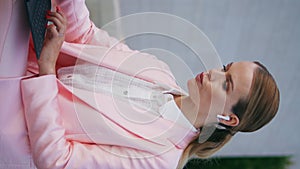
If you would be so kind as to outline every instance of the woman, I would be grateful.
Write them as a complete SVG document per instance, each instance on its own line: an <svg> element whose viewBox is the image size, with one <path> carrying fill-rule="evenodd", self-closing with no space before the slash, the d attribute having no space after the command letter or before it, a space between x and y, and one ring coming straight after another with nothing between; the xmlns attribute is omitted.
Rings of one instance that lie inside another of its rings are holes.
<svg viewBox="0 0 300 169"><path fill-rule="evenodd" d="M58 58L59 52L66 34L67 21L60 9L55 12L48 12L48 19L55 24L48 27L45 43L38 63L39 71L39 77L32 78L23 80L21 86L30 143L31 143L34 161L38 168L182 168L189 158L196 156L203 157L208 157L227 143L236 132L251 132L257 130L269 122L276 114L279 102L279 92L273 78L263 66L256 62L238 62L229 64L222 69L216 69L200 74L188 81L188 96L183 92L176 84L167 66L152 56L132 51L121 43L121 47L113 49L109 57L102 58L100 63L94 62L93 52L81 50L80 56L75 54L78 44L64 44L62 50L65 54L63 58ZM59 59L65 59L73 54L85 62L75 67L69 67ZM205 128L218 127L205 142L199 143L198 139ZM56 79L56 67L57 58L59 65L59 80ZM139 61L139 68L132 68L132 61ZM151 96L142 98L137 95L149 92ZM89 82L97 80L102 85L89 85ZM133 86L129 85L122 86L122 82L130 84L133 80ZM111 90L103 87L107 82ZM112 77L106 81L100 81L104 78ZM177 114L175 118L167 113ZM103 49L99 42L99 49ZM139 72L145 68L146 72ZM96 76L88 77L92 73ZM136 95L135 91L140 91Z"/></svg>

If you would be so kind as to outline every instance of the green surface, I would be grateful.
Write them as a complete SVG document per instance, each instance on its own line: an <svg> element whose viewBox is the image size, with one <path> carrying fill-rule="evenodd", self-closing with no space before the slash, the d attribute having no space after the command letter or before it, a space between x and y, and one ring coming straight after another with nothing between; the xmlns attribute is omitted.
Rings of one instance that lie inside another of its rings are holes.
<svg viewBox="0 0 300 169"><path fill-rule="evenodd" d="M290 157L285 156L281 157L238 157L214 158L203 160L198 159L194 159L190 160L188 164L186 165L184 169L288 169L288 168L291 164Z"/></svg>

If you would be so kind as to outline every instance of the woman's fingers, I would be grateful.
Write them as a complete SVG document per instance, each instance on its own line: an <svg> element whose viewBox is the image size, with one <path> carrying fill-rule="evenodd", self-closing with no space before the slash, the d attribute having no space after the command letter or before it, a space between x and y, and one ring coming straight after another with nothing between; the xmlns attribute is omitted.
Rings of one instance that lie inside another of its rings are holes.
<svg viewBox="0 0 300 169"><path fill-rule="evenodd" d="M60 33L64 34L63 33L65 32L66 28L64 24L60 22L57 18L49 18L48 20L54 23L49 25L48 26L47 28L51 26L54 26L56 28L57 34Z"/></svg>
<svg viewBox="0 0 300 169"><path fill-rule="evenodd" d="M54 16L57 17L60 21L65 22L66 22L66 18L60 8L59 8L57 5L56 10L55 12L49 11L46 13L50 16Z"/></svg>
<svg viewBox="0 0 300 169"><path fill-rule="evenodd" d="M61 21L57 18L55 17L50 17L46 19L49 19L47 20L53 22L53 24L54 24L56 28L59 33L64 33L66 29L66 27L65 23Z"/></svg>
<svg viewBox="0 0 300 169"><path fill-rule="evenodd" d="M58 7L56 12L47 12L47 17L46 15L47 20L53 22L53 23L56 27L57 31L59 34L63 34L64 33L66 29L67 23L66 19L62 12L61 12L59 8Z"/></svg>
<svg viewBox="0 0 300 169"><path fill-rule="evenodd" d="M62 22L60 23L66 24L66 19L62 12L61 11L57 12L51 12L51 11L47 13L47 19L50 20L48 19L53 19L54 18L58 20L56 21Z"/></svg>

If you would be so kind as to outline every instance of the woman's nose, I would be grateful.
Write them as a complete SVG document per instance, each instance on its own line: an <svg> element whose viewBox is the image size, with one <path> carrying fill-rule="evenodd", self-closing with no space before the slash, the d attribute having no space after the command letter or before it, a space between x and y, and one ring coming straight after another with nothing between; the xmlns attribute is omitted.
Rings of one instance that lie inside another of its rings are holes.
<svg viewBox="0 0 300 169"><path fill-rule="evenodd" d="M215 69L209 71L210 81L222 80L226 79L225 76L225 72Z"/></svg>

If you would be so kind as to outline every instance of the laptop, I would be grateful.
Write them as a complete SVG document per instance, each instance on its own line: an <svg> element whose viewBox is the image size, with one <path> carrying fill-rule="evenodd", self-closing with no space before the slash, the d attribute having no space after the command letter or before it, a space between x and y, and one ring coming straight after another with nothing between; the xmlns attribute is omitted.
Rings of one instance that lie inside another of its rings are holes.
<svg viewBox="0 0 300 169"><path fill-rule="evenodd" d="M45 16L46 16L46 11L51 10L51 0L25 0L25 4L31 31L33 41L34 45L34 51L35 49L37 59L39 59L43 45L44 39L45 38L46 26L48 22Z"/></svg>

